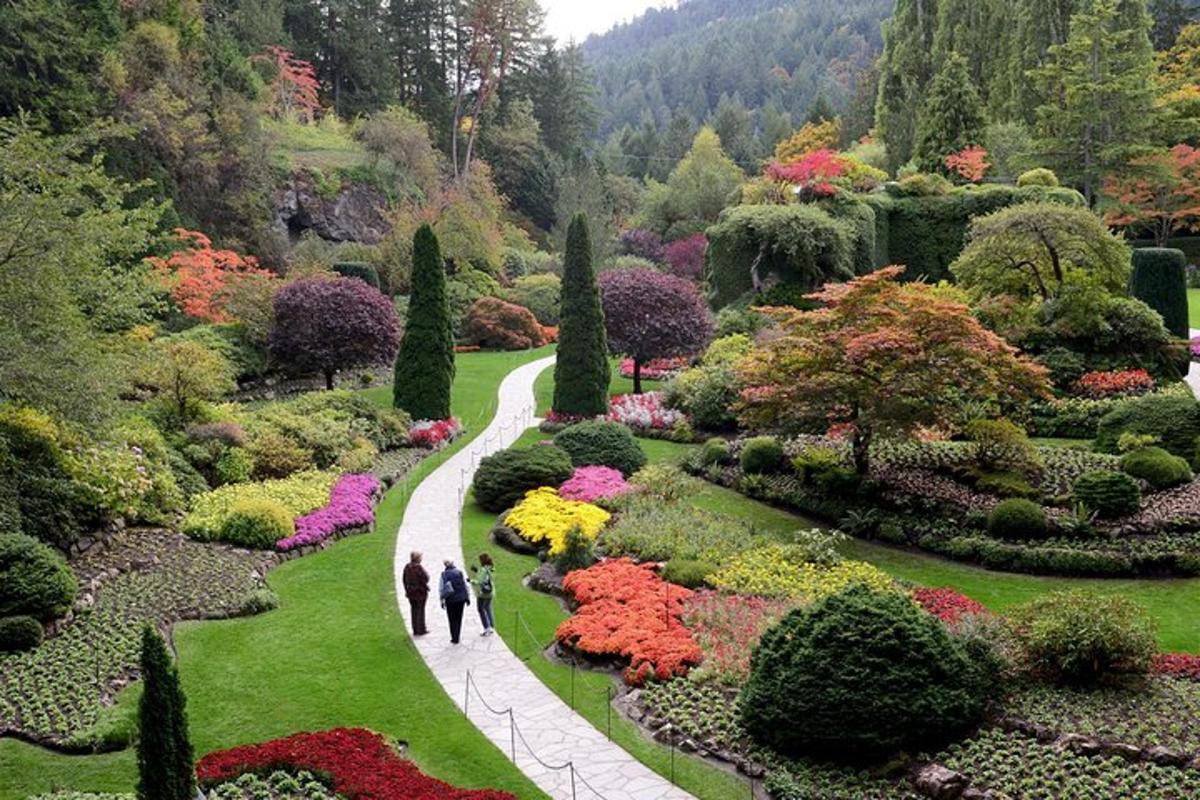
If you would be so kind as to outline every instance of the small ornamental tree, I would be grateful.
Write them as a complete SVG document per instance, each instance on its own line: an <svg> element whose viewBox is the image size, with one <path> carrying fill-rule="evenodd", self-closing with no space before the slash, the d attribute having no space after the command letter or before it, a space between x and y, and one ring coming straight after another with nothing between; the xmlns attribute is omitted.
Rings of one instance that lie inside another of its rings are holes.
<svg viewBox="0 0 1200 800"><path fill-rule="evenodd" d="M320 108L318 93L319 83L313 63L295 57L292 52L278 45L266 47L266 52L255 57L256 60L272 64L275 68L276 74L269 88L270 104L270 113L277 118L288 120L297 119L302 122L312 122Z"/></svg>
<svg viewBox="0 0 1200 800"><path fill-rule="evenodd" d="M1169 239L1181 230L1194 231L1200 228L1200 150L1184 143L1165 151L1132 160L1128 174L1109 177L1103 191L1109 206L1105 219L1110 225L1147 229L1152 233L1157 247L1165 247Z"/></svg>
<svg viewBox="0 0 1200 800"><path fill-rule="evenodd" d="M213 248L211 240L201 232L178 228L174 231L183 247L166 258L152 258L146 259L163 278L167 289L175 303L184 314L206 322L221 323L234 321L228 307L229 297L240 280L274 280L273 273L259 268L256 258L243 256L233 251Z"/></svg>
<svg viewBox="0 0 1200 800"><path fill-rule="evenodd" d="M270 339L271 356L287 369L297 373L319 372L324 375L327 389L334 388L334 375L340 370L389 362L395 355L400 335L399 321L392 303L377 290L355 278L315 279L298 280L277 292L274 303L275 320Z"/></svg>
<svg viewBox="0 0 1200 800"><path fill-rule="evenodd" d="M492 297L484 297L475 302L467 312L464 338L469 343L483 348L509 351L535 348L545 345L545 335L535 316L529 309Z"/></svg>
<svg viewBox="0 0 1200 800"><path fill-rule="evenodd" d="M139 776L137 790L138 800L192 800L196 794L192 748L187 732L186 698L181 687L178 674L162 638L149 623L143 629L141 657L143 692L139 702L139 737L137 745L137 757Z"/></svg>
<svg viewBox="0 0 1200 800"><path fill-rule="evenodd" d="M977 183L981 182L992 165L988 162L988 150L978 146L972 146L945 156L943 162L947 171L970 183Z"/></svg>
<svg viewBox="0 0 1200 800"><path fill-rule="evenodd" d="M752 428L802 428L815 424L850 423L854 464L860 475L869 473L869 447L879 433L909 433L918 425L934 426L952 421L963 400L990 400L1016 404L1050 393L1045 368L1025 358L976 319L957 293L919 282L900 283L903 267L892 266L843 284L830 284L808 297L824 306L811 312L779 307L765 312L779 323L779 336L753 350L739 366L744 388L737 408L743 423Z"/></svg>
<svg viewBox="0 0 1200 800"><path fill-rule="evenodd" d="M579 214L572 221L568 232L564 262L558 349L555 368L554 411L563 415L593 417L608 413L608 388L611 377L603 311L593 266L593 254L585 215Z"/></svg>
<svg viewBox="0 0 1200 800"><path fill-rule="evenodd" d="M708 244L707 237L703 234L697 234L670 243L665 249L665 259L670 272L676 276L698 281L703 275Z"/></svg>
<svg viewBox="0 0 1200 800"><path fill-rule="evenodd" d="M693 284L688 281L650 269L630 269L605 273L599 281L608 345L612 353L628 355L634 361L634 394L642 394L641 371L643 365L653 359L694 355L706 347L713 334L712 316L706 304Z"/></svg>
<svg viewBox="0 0 1200 800"><path fill-rule="evenodd" d="M455 373L453 330L447 293L445 269L437 237L430 225L424 224L416 231L413 241L412 291L406 328L396 361L393 400L395 407L405 410L415 419L441 420L451 417L450 401L452 385Z"/></svg>
<svg viewBox="0 0 1200 800"><path fill-rule="evenodd" d="M155 343L143 378L156 389L177 422L186 423L196 411L199 403L219 400L237 388L234 367L226 357L198 342L168 338Z"/></svg>

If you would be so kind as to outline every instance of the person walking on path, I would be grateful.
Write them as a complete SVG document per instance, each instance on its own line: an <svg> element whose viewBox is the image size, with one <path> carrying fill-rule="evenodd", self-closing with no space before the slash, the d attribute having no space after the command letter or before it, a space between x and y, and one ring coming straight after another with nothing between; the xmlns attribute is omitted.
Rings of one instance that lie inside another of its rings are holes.
<svg viewBox="0 0 1200 800"><path fill-rule="evenodd" d="M463 572L456 567L452 560L446 559L444 563L444 569L441 575L439 591L442 607L446 610L449 623L452 644L458 644L460 639L463 615L465 606L470 604L470 593Z"/></svg>
<svg viewBox="0 0 1200 800"><path fill-rule="evenodd" d="M410 604L412 620L413 636L422 636L428 633L425 617L425 607L429 592L429 575L422 565L422 554L417 551L413 551L410 556L410 562L404 567L402 579L405 594Z"/></svg>
<svg viewBox="0 0 1200 800"><path fill-rule="evenodd" d="M473 574L471 581L474 587L477 603L477 609L483 628L482 636L489 636L495 633L492 605L495 590L493 580L494 562L488 553L480 553L479 558L480 566L477 571L475 566L470 567Z"/></svg>

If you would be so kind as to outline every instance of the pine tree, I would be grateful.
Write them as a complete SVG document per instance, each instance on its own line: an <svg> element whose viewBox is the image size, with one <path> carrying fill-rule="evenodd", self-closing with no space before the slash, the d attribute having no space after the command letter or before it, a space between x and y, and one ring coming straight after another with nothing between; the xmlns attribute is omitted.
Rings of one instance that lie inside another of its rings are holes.
<svg viewBox="0 0 1200 800"><path fill-rule="evenodd" d="M893 17L884 27L884 50L880 62L880 76L876 109L876 130L887 146L890 167L895 168L911 159L916 136L916 122L923 100L923 92L933 73L932 49L937 19L935 4L930 0L897 0Z"/></svg>
<svg viewBox="0 0 1200 800"><path fill-rule="evenodd" d="M455 373L453 332L449 309L444 265L438 241L431 227L426 223L414 235L412 289L408 319L396 362L393 399L395 407L403 409L415 419L439 420L451 417L451 389Z"/></svg>
<svg viewBox="0 0 1200 800"><path fill-rule="evenodd" d="M966 60L956 52L951 52L946 57L930 85L918 125L914 155L920 167L928 171L945 171L944 157L982 142L986 122L982 103L969 74Z"/></svg>
<svg viewBox="0 0 1200 800"><path fill-rule="evenodd" d="M608 413L608 388L611 375L602 307L593 266L593 258L587 220L583 214L577 214L571 222L566 241L561 299L559 340L555 370L554 410L562 414L590 417Z"/></svg>
<svg viewBox="0 0 1200 800"><path fill-rule="evenodd" d="M137 793L140 800L191 800L195 795L193 752L188 736L186 710L186 698L181 688L178 674L162 638L148 623L143 630L141 658L143 693L139 703L139 738L137 746L139 777Z"/></svg>

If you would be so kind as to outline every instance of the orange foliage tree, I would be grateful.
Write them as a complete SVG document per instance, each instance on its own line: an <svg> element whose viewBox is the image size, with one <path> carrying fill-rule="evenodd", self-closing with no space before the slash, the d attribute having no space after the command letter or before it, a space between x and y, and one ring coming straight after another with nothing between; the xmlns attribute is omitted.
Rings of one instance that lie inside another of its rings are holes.
<svg viewBox="0 0 1200 800"><path fill-rule="evenodd" d="M861 475L869 472L869 446L877 434L910 434L919 426L935 426L953 422L964 401L994 401L1001 405L1024 403L1037 396L1050 396L1046 369L1028 359L977 321L955 290L919 282L903 283L898 280L904 269L894 265L844 284L830 284L808 297L822 305L814 311L803 311L790 307L765 310L779 324L779 335L754 349L740 369L744 387L736 408L744 425L760 428L794 428L850 423L855 467Z"/></svg>
<svg viewBox="0 0 1200 800"><path fill-rule="evenodd" d="M775 159L784 164L798 160L814 151L832 149L836 147L840 134L840 124L837 119L817 122L808 122L795 133L777 144L775 152Z"/></svg>
<svg viewBox="0 0 1200 800"><path fill-rule="evenodd" d="M1163 247L1178 230L1200 230L1200 149L1180 143L1168 150L1138 158L1130 162L1132 169L1128 175L1110 177L1105 183L1104 194L1110 204L1104 220L1114 226L1144 226L1153 233L1157 246Z"/></svg>
<svg viewBox="0 0 1200 800"><path fill-rule="evenodd" d="M275 281L273 274L259 267L256 259L230 250L214 249L211 240L201 232L176 227L175 233L183 247L165 259L153 257L147 260L161 276L174 301L186 315L208 322L217 323L234 321L229 309L229 301L239 283L245 281Z"/></svg>
<svg viewBox="0 0 1200 800"><path fill-rule="evenodd" d="M980 146L972 146L944 157L944 163L947 170L953 174L971 183L977 183L982 181L991 165L988 161L988 151Z"/></svg>
<svg viewBox="0 0 1200 800"><path fill-rule="evenodd" d="M295 57L293 53L277 44L266 47L266 52L255 57L259 60L270 63L275 67L276 73L270 87L270 113L277 118L296 119L307 123L313 120L320 108L318 95L319 85L313 63Z"/></svg>

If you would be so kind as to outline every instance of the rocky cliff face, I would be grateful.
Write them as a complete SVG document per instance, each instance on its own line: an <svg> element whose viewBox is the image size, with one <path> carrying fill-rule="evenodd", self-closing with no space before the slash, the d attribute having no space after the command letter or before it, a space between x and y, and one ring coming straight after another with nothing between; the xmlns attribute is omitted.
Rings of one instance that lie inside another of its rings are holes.
<svg viewBox="0 0 1200 800"><path fill-rule="evenodd" d="M292 242L297 241L303 233L310 230L323 239L335 242L360 242L366 244L376 244L386 236L391 227L384 213L388 205L386 196L379 190L363 184L346 184L334 195L319 193L310 173L297 171L275 194L276 226L278 232Z"/></svg>

